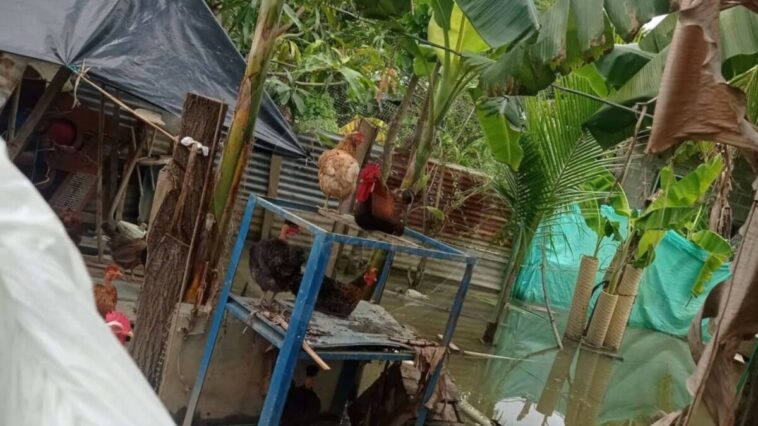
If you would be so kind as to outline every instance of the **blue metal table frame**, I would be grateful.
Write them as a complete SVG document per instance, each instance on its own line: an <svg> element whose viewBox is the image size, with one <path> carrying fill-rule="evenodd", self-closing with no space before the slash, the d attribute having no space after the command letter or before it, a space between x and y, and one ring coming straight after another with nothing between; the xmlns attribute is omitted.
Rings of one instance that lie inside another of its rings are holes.
<svg viewBox="0 0 758 426"><path fill-rule="evenodd" d="M256 331L279 348L279 353L259 420L259 425L268 426L278 425L280 420L298 360L302 355L301 349L334 243L340 243L388 251L384 267L377 283L373 297L377 304L380 299L396 253L446 260L465 264L465 270L452 305L441 344L448 347L451 342L472 276L476 258L448 245L409 228L405 229L404 236L414 239L423 246L412 246L329 232L301 217L290 210L317 212L317 208L302 204L260 197L253 194L249 197L240 226L219 298L212 317L202 360L188 403L183 426L191 426L225 312L229 311L234 316L244 321L246 312L231 294L231 287L237 271L255 208L260 207L309 231L315 237L306 264L300 290L296 296L289 327L283 340L278 334L266 329L265 325L253 326ZM401 353L350 351L318 351L319 355L329 359L356 360L396 360L407 359L406 354ZM423 398L424 403L431 398L442 370L443 363L439 363L428 383ZM424 405L420 403L416 422L417 426L424 425L428 411Z"/></svg>

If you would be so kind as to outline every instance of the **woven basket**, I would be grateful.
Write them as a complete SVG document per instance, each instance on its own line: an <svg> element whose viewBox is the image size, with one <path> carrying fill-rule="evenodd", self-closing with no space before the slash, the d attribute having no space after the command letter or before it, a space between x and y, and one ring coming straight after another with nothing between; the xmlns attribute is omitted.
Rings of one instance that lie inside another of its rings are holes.
<svg viewBox="0 0 758 426"><path fill-rule="evenodd" d="M638 290L643 270L630 265L626 265L621 280L617 290L618 296L618 300L604 340L604 346L614 350L618 350L622 342L627 326L628 321Z"/></svg>
<svg viewBox="0 0 758 426"><path fill-rule="evenodd" d="M574 294L565 332L566 338L578 341L583 335L586 322L586 314L598 268L598 259L593 257L583 256L581 260L579 272L576 283Z"/></svg>
<svg viewBox="0 0 758 426"><path fill-rule="evenodd" d="M589 327L586 338L587 343L596 347L600 347L603 345L608 328L613 315L618 298L618 295L607 293L606 291L602 291L596 305Z"/></svg>

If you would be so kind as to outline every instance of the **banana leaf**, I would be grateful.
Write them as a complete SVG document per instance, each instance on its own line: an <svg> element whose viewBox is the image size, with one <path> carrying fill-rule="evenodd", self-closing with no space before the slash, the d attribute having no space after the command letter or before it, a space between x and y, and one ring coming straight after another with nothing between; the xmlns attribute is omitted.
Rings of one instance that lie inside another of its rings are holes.
<svg viewBox="0 0 758 426"><path fill-rule="evenodd" d="M496 160L507 165L514 170L518 170L523 156L523 149L519 143L519 139L522 132L523 120L520 106L516 98L501 97L499 98L482 98L477 101L476 112L486 143Z"/></svg>
<svg viewBox="0 0 758 426"><path fill-rule="evenodd" d="M703 197L720 174L723 168L723 159L719 156L700 165L677 182L672 168L668 166L661 169L661 193L657 199L650 204L635 222L635 227L640 230L663 230L680 228L697 213L696 205Z"/></svg>
<svg viewBox="0 0 758 426"><path fill-rule="evenodd" d="M714 232L709 230L703 230L693 234L690 238L690 240L705 250L709 252L709 256L706 259L692 287L692 293L693 297L697 297L703 293L705 286L710 280L715 272L725 263L730 259L733 253L732 247L726 239Z"/></svg>
<svg viewBox="0 0 758 426"><path fill-rule="evenodd" d="M594 64L597 70L604 78L607 85L615 89L619 89L645 66L655 55L651 53L641 50L637 44L627 44L625 45L616 45L613 50L596 61Z"/></svg>
<svg viewBox="0 0 758 426"><path fill-rule="evenodd" d="M458 5L479 34L491 47L496 48L511 44L527 37L539 29L539 21L536 8L532 0L510 0L504 1L482 0L457 0Z"/></svg>
<svg viewBox="0 0 758 426"><path fill-rule="evenodd" d="M373 19L379 19L383 20L401 17L412 11L412 0L354 0L353 3L360 14L365 17Z"/></svg>
<svg viewBox="0 0 758 426"><path fill-rule="evenodd" d="M722 11L719 17L721 55L722 59L722 72L725 78L730 79L750 69L758 58L758 15L744 7L739 6ZM641 39L639 46L643 51L658 52L635 75L626 82L610 100L628 106L654 98L658 93L668 53L668 49L678 15L672 13ZM623 110L609 106L603 108L585 123L586 127L604 148L609 148L631 136L636 120L635 115ZM653 111L649 107L648 114Z"/></svg>
<svg viewBox="0 0 758 426"><path fill-rule="evenodd" d="M670 12L671 7L670 0L605 0L604 4L606 12L617 33L626 41L631 41L637 34L645 23L649 22L652 18Z"/></svg>

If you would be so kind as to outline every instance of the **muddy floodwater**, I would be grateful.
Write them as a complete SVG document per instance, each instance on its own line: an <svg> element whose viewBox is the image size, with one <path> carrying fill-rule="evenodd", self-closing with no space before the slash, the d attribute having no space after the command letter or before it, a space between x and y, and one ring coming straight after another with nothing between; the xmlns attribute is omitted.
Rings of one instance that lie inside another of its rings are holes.
<svg viewBox="0 0 758 426"><path fill-rule="evenodd" d="M622 359L615 359L569 345L558 351L545 309L516 304L510 309L498 334L495 348L482 345L479 340L494 303L494 295L470 291L453 342L464 351L496 354L503 359L489 359L459 353L452 355L447 367L466 400L486 416L496 420L501 425L648 425L662 413L678 409L690 402L685 383L694 366L686 341L672 336L644 329L629 329L620 352ZM407 296L387 292L382 303L401 323L410 325L428 338L433 338L442 333L448 313L435 306L449 306L453 298L453 289L447 285L421 290L429 296L428 300L411 299ZM561 335L565 326L565 313L557 312L557 324Z"/></svg>

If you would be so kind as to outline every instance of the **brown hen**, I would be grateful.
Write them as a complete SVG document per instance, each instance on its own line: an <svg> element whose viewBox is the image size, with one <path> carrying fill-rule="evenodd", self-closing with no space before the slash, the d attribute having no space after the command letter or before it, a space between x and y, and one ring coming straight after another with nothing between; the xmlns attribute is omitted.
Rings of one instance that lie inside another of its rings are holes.
<svg viewBox="0 0 758 426"><path fill-rule="evenodd" d="M113 284L114 279L122 277L123 275L120 269L117 265L111 265L106 268L103 281L103 284L96 284L94 287L94 291L96 306L98 311L104 319L108 313L115 311L118 298L118 294L117 290Z"/></svg>
<svg viewBox="0 0 758 426"><path fill-rule="evenodd" d="M318 164L319 170L319 184L322 191L326 196L324 210L328 208L328 202L330 198L336 198L341 201L350 197L355 190L357 180L360 169L358 162L355 157L356 148L363 142L363 135L359 132L347 134L335 148L323 152L319 158Z"/></svg>

